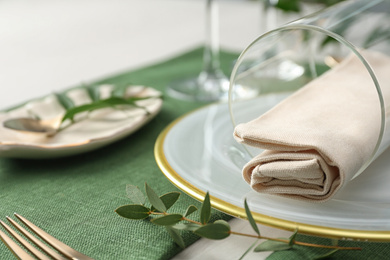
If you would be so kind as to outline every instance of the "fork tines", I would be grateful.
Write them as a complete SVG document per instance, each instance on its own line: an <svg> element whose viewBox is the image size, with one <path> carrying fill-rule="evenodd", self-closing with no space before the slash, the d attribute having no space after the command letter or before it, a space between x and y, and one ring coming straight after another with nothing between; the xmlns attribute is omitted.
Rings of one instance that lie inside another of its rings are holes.
<svg viewBox="0 0 390 260"><path fill-rule="evenodd" d="M89 260L93 260L93 259L71 248L62 242L53 237L29 221L23 217L15 213L14 215L26 226L48 244L57 250L57 252L30 233L15 221L7 216L7 220L27 238L42 250L41 251L36 248L6 224L0 220L0 224L26 249L37 258L33 257L24 250L3 232L0 229L0 237L7 246L18 258L23 260L36 259L36 258L44 260L52 258L62 260L70 259ZM62 255L58 253L59 251ZM41 252L45 252L46 254Z"/></svg>

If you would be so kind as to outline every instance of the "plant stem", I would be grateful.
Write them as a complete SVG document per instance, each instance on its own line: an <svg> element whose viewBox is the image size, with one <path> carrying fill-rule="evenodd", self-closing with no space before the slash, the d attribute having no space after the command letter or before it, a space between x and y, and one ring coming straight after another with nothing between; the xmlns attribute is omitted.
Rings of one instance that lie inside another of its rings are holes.
<svg viewBox="0 0 390 260"><path fill-rule="evenodd" d="M152 215L170 215L168 213L164 212L160 212L150 211L149 214Z"/></svg>
<svg viewBox="0 0 390 260"><path fill-rule="evenodd" d="M321 248L331 249L348 250L361 250L361 248L359 247L345 247L339 246L325 245L315 244L297 241L294 241L294 244L303 246ZM270 237L258 235L254 235L243 233L232 231L230 231L230 234L235 235L250 237L260 239L270 240L277 241L285 243L291 242L287 239L272 238ZM203 223L192 220L185 217L181 219L201 226L205 225ZM153 211L149 213L151 214L158 215L169 215L169 213L165 212L155 212Z"/></svg>
<svg viewBox="0 0 390 260"><path fill-rule="evenodd" d="M185 217L182 218L183 221L187 221L192 223L200 225L205 225L200 222L195 221L187 218ZM153 211L149 212L149 214L158 215L169 215L169 213L165 212L158 212Z"/></svg>
<svg viewBox="0 0 390 260"><path fill-rule="evenodd" d="M294 244L311 247L326 248L330 249L349 250L361 250L361 248L359 247L344 247L340 246L322 245L309 243L297 241L294 241ZM254 235L230 231L230 234L243 236L255 238L262 239L277 241L286 243L290 243L288 239L282 239L274 238L263 236Z"/></svg>
<svg viewBox="0 0 390 260"><path fill-rule="evenodd" d="M201 225L205 225L200 222L195 221L187 218L185 217L183 217L183 220L196 224Z"/></svg>

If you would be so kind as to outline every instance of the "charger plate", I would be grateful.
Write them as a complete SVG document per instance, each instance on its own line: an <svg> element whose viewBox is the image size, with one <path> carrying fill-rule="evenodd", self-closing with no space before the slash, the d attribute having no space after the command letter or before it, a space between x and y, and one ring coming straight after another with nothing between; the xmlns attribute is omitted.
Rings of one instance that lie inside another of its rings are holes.
<svg viewBox="0 0 390 260"><path fill-rule="evenodd" d="M158 165L166 177L175 185L186 193L198 200L203 200L205 193L209 191L213 207L235 217L247 218L243 206L245 197L257 223L292 231L298 229L300 233L347 240L372 241L390 241L390 174L388 174L390 152L386 151L369 166L363 173L353 180L333 199L324 203L315 203L295 200L272 195L261 194L253 191L241 176L241 168L252 156L242 145L235 142L232 135L233 129L227 104L213 104L185 115L170 124L159 136L155 145L155 157ZM256 113L263 113L276 104L281 99L274 96L265 96L250 102Z"/></svg>

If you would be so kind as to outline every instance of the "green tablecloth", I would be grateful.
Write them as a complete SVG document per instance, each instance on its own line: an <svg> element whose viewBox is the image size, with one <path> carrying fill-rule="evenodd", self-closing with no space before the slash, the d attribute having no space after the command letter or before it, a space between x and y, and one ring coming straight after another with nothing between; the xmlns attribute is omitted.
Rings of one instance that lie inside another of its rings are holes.
<svg viewBox="0 0 390 260"><path fill-rule="evenodd" d="M50 160L0 159L0 220L16 212L26 217L52 234L75 248L96 259L168 259L182 250L171 239L163 227L158 227L146 221L134 221L121 218L113 211L119 206L130 203L125 194L125 184L131 184L143 187L146 182L160 194L177 190L162 174L156 164L153 153L154 144L158 135L173 119L204 104L185 102L166 97L161 113L140 131L116 143L96 151L72 157ZM201 69L202 49L197 49L168 61L152 66L134 71L121 73L117 75L100 81L100 83L126 83L143 84L162 90L171 80L196 74ZM331 259L390 259L390 244L386 243L340 242L341 245L362 247L364 251L346 252L339 252ZM292 250L274 253L267 259L274 260L297 259L309 259L325 251L321 249L309 249L300 247ZM237 58L237 54L222 52L221 63L226 74L229 74L233 60ZM184 211L187 205L193 204L200 205L193 199L183 193L175 208L180 212ZM298 240L317 243L327 243L326 239L298 235ZM0 242L0 259L13 259L13 255ZM185 240L188 245L196 241L197 237L186 233ZM227 215L213 211L213 218L230 219ZM244 252L247 248L236 248Z"/></svg>
<svg viewBox="0 0 390 260"><path fill-rule="evenodd" d="M155 141L160 132L173 120L179 116L204 104L179 101L166 97L160 114L140 131L118 142L96 151L72 157L50 160L0 159L0 220L16 212L24 216L56 237L82 252L96 259L169 259L181 250L171 239L165 229L154 225L146 221L132 221L120 217L113 211L119 206L131 203L125 193L126 183L143 187L146 181L159 194L177 190L163 175L156 164L153 151ZM196 49L177 58L152 66L134 71L121 73L117 75L100 81L102 83L126 83L143 84L163 91L169 82L180 77L196 75L202 67L202 49ZM238 55L224 52L220 57L226 73L230 71L232 63ZM183 193L175 208L183 213L188 205L198 203ZM13 255L7 250L4 244L0 243L0 259L13 259ZM184 237L187 244L193 243L197 238L191 234ZM229 219L227 215L214 211L214 217Z"/></svg>

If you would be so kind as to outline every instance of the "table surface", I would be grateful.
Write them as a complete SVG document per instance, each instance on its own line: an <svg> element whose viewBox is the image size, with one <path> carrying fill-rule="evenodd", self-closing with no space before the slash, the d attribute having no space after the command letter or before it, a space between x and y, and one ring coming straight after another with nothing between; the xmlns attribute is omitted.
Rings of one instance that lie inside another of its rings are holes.
<svg viewBox="0 0 390 260"><path fill-rule="evenodd" d="M204 29L205 1L189 0L184 1L176 0L97 0L93 1L83 0L58 0L54 1L44 0L29 1L25 0L0 1L0 58L0 110L29 99L65 89L68 87L91 81L122 71L153 64L203 44L205 37ZM253 40L263 32L261 7L257 1L219 1L220 13L220 44L225 49L240 52ZM231 237L221 241L200 240L179 254L173 259L237 259L251 243L251 239ZM262 234L276 237L287 236L289 232L261 226ZM231 221L232 229L249 232L251 228L246 221L235 219ZM269 253L249 254L246 259L264 259Z"/></svg>

